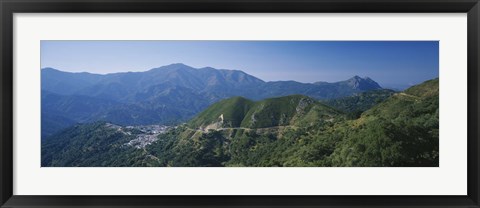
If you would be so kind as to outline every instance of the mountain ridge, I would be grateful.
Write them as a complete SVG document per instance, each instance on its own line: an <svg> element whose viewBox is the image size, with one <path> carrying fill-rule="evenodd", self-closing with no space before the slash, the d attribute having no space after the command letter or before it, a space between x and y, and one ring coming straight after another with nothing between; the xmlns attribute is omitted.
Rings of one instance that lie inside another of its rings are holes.
<svg viewBox="0 0 480 208"><path fill-rule="evenodd" d="M356 75L346 80L333 82L319 81L311 83L298 82L293 80L277 81L265 81L261 79L251 75L241 70L231 69L217 69L209 66L205 67L195 68L185 64L181 63L176 63L167 65L150 69L145 71L139 71L131 72L133 71L123 72L118 72L103 74L99 74L88 72L69 72L50 67L45 67L41 69L42 73L45 72L52 72L76 75L83 74L95 76L102 76L106 77L111 76L117 76L129 74L156 73L154 72L177 71L193 70L196 71L214 71L226 73L238 73L252 77L258 82L263 83L272 83L279 82L309 84L316 84L318 85L325 84L346 83L351 82L351 85L359 84L363 82L368 82L373 84L377 88L381 88L381 86L369 77L361 77Z"/></svg>
<svg viewBox="0 0 480 208"><path fill-rule="evenodd" d="M352 95L357 93L382 88L376 82L358 77L351 81L346 80L332 83L315 84L292 81L281 81L267 82L239 70L215 69L211 67L195 68L178 63L150 69L144 72L126 72L105 74L79 73L64 72L53 68L42 68L41 85L42 91L56 96L47 96L42 102L64 110L60 111L49 108L42 108L42 115L52 114L65 115L64 119L74 122L82 122L96 120L105 120L124 125L139 125L176 123L188 120L215 102L231 97L240 96L256 101L268 98L299 94L308 96L318 100L338 98ZM74 117L80 113L71 111L79 104L69 101L76 100L82 103L83 109L91 109L91 114L80 118ZM102 100L102 108L97 108L98 104L93 103L88 100ZM45 125L55 124L57 122L45 120ZM61 127L46 126L46 129L57 129Z"/></svg>

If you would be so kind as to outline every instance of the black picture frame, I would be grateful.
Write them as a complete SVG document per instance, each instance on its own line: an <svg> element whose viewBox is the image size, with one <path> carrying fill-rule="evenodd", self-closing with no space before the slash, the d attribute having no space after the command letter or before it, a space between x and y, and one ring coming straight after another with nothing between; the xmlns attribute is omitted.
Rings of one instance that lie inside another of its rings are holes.
<svg viewBox="0 0 480 208"><path fill-rule="evenodd" d="M223 0L83 0L0 0L1 22L1 48L0 55L1 71L0 98L1 102L0 153L0 201L1 207L333 207L370 207L374 206L389 207L480 207L479 182L479 141L480 136L479 119L479 89L480 31L479 24L480 5L478 0L338 0ZM162 12L171 13L204 12L255 13L259 12L272 13L286 12L291 13L321 12L340 13L467 13L468 39L468 194L464 196L331 196L324 195L320 196L90 196L86 195L78 196L35 196L13 195L13 112L14 107L13 98L13 13L116 13L118 12L135 13L151 13Z"/></svg>

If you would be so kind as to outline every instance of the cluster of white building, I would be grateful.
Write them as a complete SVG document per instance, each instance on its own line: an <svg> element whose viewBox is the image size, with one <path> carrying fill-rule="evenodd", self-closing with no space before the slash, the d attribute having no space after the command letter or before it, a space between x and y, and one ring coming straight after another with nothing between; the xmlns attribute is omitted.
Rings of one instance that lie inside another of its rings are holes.
<svg viewBox="0 0 480 208"><path fill-rule="evenodd" d="M163 125L147 125L143 126L128 126L124 128L129 129L135 129L139 130L143 132L142 134L138 134L136 138L132 140L125 144L125 145L132 146L139 149L145 148L148 144L149 145L158 140L158 135L161 134L165 133L167 130L171 128L171 127Z"/></svg>

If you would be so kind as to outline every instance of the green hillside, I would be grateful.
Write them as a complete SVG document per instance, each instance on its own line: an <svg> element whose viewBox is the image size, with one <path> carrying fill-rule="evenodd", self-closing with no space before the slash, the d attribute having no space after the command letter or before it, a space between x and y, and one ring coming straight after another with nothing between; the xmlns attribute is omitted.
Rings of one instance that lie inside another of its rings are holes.
<svg viewBox="0 0 480 208"><path fill-rule="evenodd" d="M242 123L242 127L251 128L263 128L279 126L297 125L301 123L315 122L324 119L331 119L335 116L338 116L339 112L318 102L311 98L301 95L292 95L281 97L268 99L255 103L254 107L250 109Z"/></svg>
<svg viewBox="0 0 480 208"><path fill-rule="evenodd" d="M218 102L212 105L190 121L189 125L195 128L204 127L217 122L221 121L221 117L223 114L223 123L222 127L239 127L248 111L249 111L254 104L254 102L242 97L235 97L227 99Z"/></svg>
<svg viewBox="0 0 480 208"><path fill-rule="evenodd" d="M410 89L405 90L405 93L408 94L415 96L430 97L434 96L438 96L439 92L439 79L437 78L435 79L429 80L419 85L414 86L409 88Z"/></svg>
<svg viewBox="0 0 480 208"><path fill-rule="evenodd" d="M341 114L339 111L325 105L306 96L300 95L287 96L267 99L261 101L255 102L249 100L241 97L235 97L223 100L212 105L189 122L189 126L193 128L212 129L237 127L254 129L257 128L266 128L271 127L313 123L322 120L331 120Z"/></svg>

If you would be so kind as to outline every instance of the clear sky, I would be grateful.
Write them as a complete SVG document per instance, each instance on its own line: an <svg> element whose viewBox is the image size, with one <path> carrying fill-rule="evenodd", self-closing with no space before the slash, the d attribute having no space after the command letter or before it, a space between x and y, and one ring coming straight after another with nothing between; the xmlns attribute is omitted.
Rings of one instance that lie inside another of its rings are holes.
<svg viewBox="0 0 480 208"><path fill-rule="evenodd" d="M41 41L41 68L51 67L59 70L73 72L86 72L104 74L108 73L134 71L146 71L150 69L174 63L182 63L197 68L209 66L220 69L233 69L240 70L266 81L291 80L306 82L326 81L331 82L345 80L356 75L363 77L368 76L384 87L404 88L410 85L417 84L429 79L438 77L439 71L439 43L435 41Z"/></svg>

